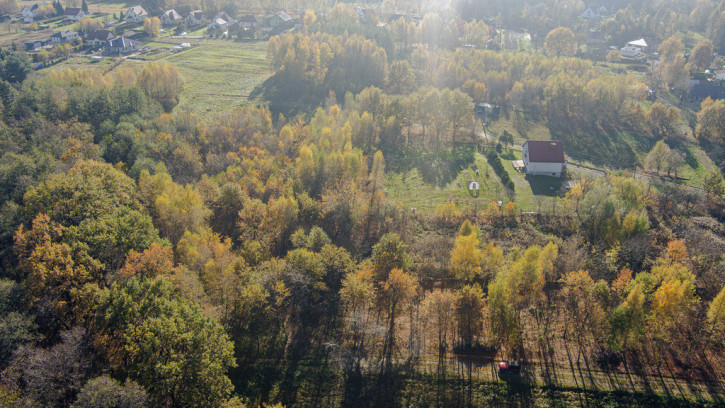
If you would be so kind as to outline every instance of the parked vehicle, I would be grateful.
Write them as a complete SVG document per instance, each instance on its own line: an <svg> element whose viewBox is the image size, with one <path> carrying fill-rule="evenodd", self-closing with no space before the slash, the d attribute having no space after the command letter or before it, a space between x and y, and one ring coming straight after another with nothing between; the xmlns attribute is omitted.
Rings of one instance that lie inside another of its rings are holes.
<svg viewBox="0 0 725 408"><path fill-rule="evenodd" d="M498 366L499 368L498 372L500 376L503 375L520 375L521 371L521 367L519 363L515 360L510 360L507 362L499 362Z"/></svg>

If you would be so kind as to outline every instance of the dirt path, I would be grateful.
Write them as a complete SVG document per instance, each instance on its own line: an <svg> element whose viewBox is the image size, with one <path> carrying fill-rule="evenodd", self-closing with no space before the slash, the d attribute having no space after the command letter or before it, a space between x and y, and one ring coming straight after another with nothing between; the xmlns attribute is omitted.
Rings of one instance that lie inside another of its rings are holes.
<svg viewBox="0 0 725 408"><path fill-rule="evenodd" d="M495 361L488 364L472 364L472 379L479 381L515 381L540 386L553 386L567 388L576 388L586 390L640 392L693 400L710 400L718 402L725 402L725 390L723 382L718 379L707 381L691 381L673 376L668 373L662 372L658 375L651 375L636 373L629 368L623 367L625 371L603 371L582 365L560 366L549 366L548 370L535 367L523 368L520 376L499 376ZM445 361L446 369L459 375L463 372L468 373L468 368L465 363L453 361ZM437 369L438 362L433 360L426 360L419 363L420 368L430 371Z"/></svg>

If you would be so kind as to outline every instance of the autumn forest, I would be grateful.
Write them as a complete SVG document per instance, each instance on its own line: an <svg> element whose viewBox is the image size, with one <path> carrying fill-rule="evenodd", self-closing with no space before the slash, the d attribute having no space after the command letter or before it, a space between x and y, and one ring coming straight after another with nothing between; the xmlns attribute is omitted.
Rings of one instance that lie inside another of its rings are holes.
<svg viewBox="0 0 725 408"><path fill-rule="evenodd" d="M145 0L141 4L154 16L170 8L236 15L288 13L293 23L281 29L235 35L209 30L199 45L265 43L268 74L247 99L236 101L233 108L193 112L182 107L195 85L179 62L114 59L112 65L40 66L20 47L0 51L0 407L252 407L715 406L725 403L725 103L721 73L725 73L725 2L705 0L621 1L537 0L365 1L361 2L237 0ZM517 171L526 140L561 141L568 161L562 179ZM649 44L634 55L628 42L641 38ZM1 10L24 6L3 0Z"/></svg>

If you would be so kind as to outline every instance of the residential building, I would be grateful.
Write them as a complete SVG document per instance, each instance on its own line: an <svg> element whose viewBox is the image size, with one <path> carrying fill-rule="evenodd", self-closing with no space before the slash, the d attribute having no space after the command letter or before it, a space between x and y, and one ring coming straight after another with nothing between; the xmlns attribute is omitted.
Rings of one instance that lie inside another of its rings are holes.
<svg viewBox="0 0 725 408"><path fill-rule="evenodd" d="M110 54L128 54L139 50L140 42L123 37L118 37L118 38L108 41L104 47L104 51Z"/></svg>
<svg viewBox="0 0 725 408"><path fill-rule="evenodd" d="M101 46L105 45L108 41L113 39L116 36L109 30L91 30L86 33L85 38L85 43L94 46Z"/></svg>
<svg viewBox="0 0 725 408"><path fill-rule="evenodd" d="M178 24L183 21L183 17L173 9L171 9L164 12L160 18L162 25L167 26L174 26Z"/></svg>
<svg viewBox="0 0 725 408"><path fill-rule="evenodd" d="M194 10L189 13L185 18L186 24L191 27L200 25L205 24L208 20L204 14L201 10Z"/></svg>
<svg viewBox="0 0 725 408"><path fill-rule="evenodd" d="M64 13L64 17L69 20L76 21L87 16L87 14L80 8L73 8L69 7L65 9Z"/></svg>
<svg viewBox="0 0 725 408"><path fill-rule="evenodd" d="M46 45L50 40L46 38L45 39L41 39L29 40L24 41L24 47L25 51L32 51L40 48Z"/></svg>
<svg viewBox="0 0 725 408"><path fill-rule="evenodd" d="M526 170L526 174L533 175L544 175L560 178L565 168L566 160L564 155L563 144L561 141L528 141L524 143L522 150L522 158Z"/></svg>
<svg viewBox="0 0 725 408"><path fill-rule="evenodd" d="M139 5L140 6L136 6L130 7L124 16L124 21L134 23L143 22L148 15L147 11Z"/></svg>
<svg viewBox="0 0 725 408"><path fill-rule="evenodd" d="M63 30L52 35L50 40L54 43L64 43L76 40L79 36L78 32L71 30Z"/></svg>

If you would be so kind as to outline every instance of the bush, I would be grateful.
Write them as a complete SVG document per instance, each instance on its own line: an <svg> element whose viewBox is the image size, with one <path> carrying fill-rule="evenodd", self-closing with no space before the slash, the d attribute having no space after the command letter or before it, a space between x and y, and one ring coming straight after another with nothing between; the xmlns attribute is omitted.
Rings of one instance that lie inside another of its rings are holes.
<svg viewBox="0 0 725 408"><path fill-rule="evenodd" d="M487 160L501 180L502 184L507 188L514 192L515 186L508 173L504 167L500 158L495 152L491 151L487 154Z"/></svg>

